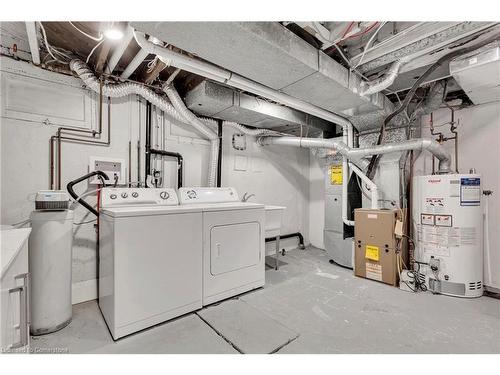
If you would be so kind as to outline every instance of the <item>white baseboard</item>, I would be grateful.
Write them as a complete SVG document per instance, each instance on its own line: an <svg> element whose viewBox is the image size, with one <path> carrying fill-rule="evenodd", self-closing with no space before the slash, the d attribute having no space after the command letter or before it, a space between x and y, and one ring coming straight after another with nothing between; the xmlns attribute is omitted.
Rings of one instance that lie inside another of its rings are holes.
<svg viewBox="0 0 500 375"><path fill-rule="evenodd" d="M96 278L91 280L83 281L72 284L72 304L76 304L88 301L97 299L97 282Z"/></svg>

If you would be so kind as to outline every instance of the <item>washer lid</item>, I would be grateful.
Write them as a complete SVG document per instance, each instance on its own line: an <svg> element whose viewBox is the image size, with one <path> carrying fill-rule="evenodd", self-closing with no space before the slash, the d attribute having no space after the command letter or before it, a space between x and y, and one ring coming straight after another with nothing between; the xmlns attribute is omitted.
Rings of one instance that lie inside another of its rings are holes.
<svg viewBox="0 0 500 375"><path fill-rule="evenodd" d="M257 203L241 202L237 201L237 202L208 203L202 204L187 204L180 207L191 208L195 210L203 212L222 211L238 210L255 209L264 209L265 205Z"/></svg>
<svg viewBox="0 0 500 375"><path fill-rule="evenodd" d="M101 218L106 219L106 217L118 218L123 217L148 216L162 215L187 213L194 212L200 212L200 209L193 206L184 207L182 206L172 206L150 205L134 205L136 206L128 205L130 206L112 207L106 207L101 209L100 212Z"/></svg>

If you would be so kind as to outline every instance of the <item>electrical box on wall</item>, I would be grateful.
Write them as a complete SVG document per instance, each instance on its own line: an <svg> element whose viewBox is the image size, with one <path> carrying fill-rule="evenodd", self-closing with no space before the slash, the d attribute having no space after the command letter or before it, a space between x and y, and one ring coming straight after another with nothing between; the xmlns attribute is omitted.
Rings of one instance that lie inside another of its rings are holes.
<svg viewBox="0 0 500 375"><path fill-rule="evenodd" d="M126 173L125 160L117 158L111 158L91 156L89 164L89 172L95 171L99 170L107 174L110 180L106 180L106 184L114 185L115 183L118 185L123 185L126 183L125 179ZM99 178L95 177L88 183L96 185L101 183Z"/></svg>

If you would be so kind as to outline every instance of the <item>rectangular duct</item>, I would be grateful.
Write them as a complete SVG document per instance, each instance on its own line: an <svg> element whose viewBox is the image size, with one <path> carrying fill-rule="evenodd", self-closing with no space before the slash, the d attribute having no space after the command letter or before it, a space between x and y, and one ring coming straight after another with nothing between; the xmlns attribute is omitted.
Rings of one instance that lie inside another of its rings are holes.
<svg viewBox="0 0 500 375"><path fill-rule="evenodd" d="M336 126L324 120L303 113L290 108L267 101L235 90L217 83L206 80L187 93L185 100L187 107L194 112L200 115L236 122L246 125L261 128L267 128L281 131L285 131L294 134L302 125L304 129L311 128L333 132L337 130Z"/></svg>
<svg viewBox="0 0 500 375"><path fill-rule="evenodd" d="M449 67L452 75L474 104L482 104L500 100L500 46L498 42L493 45L487 46L467 56L460 57L450 62Z"/></svg>
<svg viewBox="0 0 500 375"><path fill-rule="evenodd" d="M325 109L338 113L348 110L358 113L367 112L384 108L383 94L376 94L369 97L363 97L358 94L361 81L359 77L350 73L347 69L322 52L318 50L277 22L132 22L132 26L139 30L231 71L265 85Z"/></svg>

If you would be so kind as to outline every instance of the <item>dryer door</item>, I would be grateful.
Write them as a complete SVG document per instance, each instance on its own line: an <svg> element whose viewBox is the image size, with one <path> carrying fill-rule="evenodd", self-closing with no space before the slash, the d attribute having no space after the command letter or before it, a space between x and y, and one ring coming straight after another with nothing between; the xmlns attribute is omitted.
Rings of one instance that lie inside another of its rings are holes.
<svg viewBox="0 0 500 375"><path fill-rule="evenodd" d="M258 222L248 222L226 225L212 226L210 236L210 273L214 276L253 266L259 263L260 257L260 227Z"/></svg>

